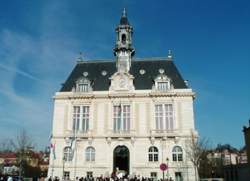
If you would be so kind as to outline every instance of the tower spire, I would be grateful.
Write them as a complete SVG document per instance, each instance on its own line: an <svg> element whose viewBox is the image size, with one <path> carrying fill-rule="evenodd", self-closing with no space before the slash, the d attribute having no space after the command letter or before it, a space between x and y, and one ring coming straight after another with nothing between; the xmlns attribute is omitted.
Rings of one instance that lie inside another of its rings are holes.
<svg viewBox="0 0 250 181"><path fill-rule="evenodd" d="M122 17L127 17L127 15L126 8L123 9Z"/></svg>
<svg viewBox="0 0 250 181"><path fill-rule="evenodd" d="M122 16L120 20L120 24L116 27L116 34L117 32L116 42L114 50L114 54L116 57L116 59L117 71L122 72L129 72L130 69L132 56L134 55L134 49L132 46L132 38L133 28L129 23L127 16L127 13L125 8L124 7L122 14Z"/></svg>

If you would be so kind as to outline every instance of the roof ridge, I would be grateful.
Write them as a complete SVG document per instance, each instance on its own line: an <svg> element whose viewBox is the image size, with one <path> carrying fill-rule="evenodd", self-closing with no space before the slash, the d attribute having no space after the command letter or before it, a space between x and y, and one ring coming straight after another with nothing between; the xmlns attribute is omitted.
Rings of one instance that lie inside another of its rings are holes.
<svg viewBox="0 0 250 181"><path fill-rule="evenodd" d="M85 60L85 61L83 60L77 61L77 64L94 63L106 63L115 62L115 60L113 59L93 59L91 60ZM141 58L137 57L139 58L133 58L132 61L169 61L169 58L167 57L155 57Z"/></svg>

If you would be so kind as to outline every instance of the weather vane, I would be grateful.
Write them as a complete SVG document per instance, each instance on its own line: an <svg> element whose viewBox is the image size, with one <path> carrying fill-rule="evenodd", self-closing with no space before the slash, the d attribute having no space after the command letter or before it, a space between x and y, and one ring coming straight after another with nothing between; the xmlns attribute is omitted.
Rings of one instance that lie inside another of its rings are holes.
<svg viewBox="0 0 250 181"><path fill-rule="evenodd" d="M83 61L83 53L81 52L79 52L79 56L78 59L79 61Z"/></svg>

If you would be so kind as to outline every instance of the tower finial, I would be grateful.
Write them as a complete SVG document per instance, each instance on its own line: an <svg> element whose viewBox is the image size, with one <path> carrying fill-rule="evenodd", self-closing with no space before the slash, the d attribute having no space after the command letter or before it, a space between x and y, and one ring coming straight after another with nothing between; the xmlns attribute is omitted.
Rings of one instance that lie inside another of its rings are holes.
<svg viewBox="0 0 250 181"><path fill-rule="evenodd" d="M170 61L173 57L172 52L173 51L169 49L168 52L168 56L167 57Z"/></svg>
<svg viewBox="0 0 250 181"><path fill-rule="evenodd" d="M81 52L79 52L79 56L78 59L79 61L83 61L83 53Z"/></svg>
<svg viewBox="0 0 250 181"><path fill-rule="evenodd" d="M122 17L127 17L127 15L126 8L123 9Z"/></svg>

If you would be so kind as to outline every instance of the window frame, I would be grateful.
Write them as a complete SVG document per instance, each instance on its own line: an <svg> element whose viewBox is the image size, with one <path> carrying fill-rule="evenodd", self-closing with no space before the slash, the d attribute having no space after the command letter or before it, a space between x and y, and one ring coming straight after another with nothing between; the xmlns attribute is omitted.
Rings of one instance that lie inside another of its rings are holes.
<svg viewBox="0 0 250 181"><path fill-rule="evenodd" d="M151 162L158 162L159 160L159 149L155 146L150 146L148 150L148 161Z"/></svg>
<svg viewBox="0 0 250 181"><path fill-rule="evenodd" d="M95 160L96 152L94 147L90 146L88 146L85 150L85 161L88 162L94 162Z"/></svg>
<svg viewBox="0 0 250 181"><path fill-rule="evenodd" d="M174 105L175 104L166 102L167 103L161 103L159 102L154 104L154 109L155 129L158 131L165 131L163 130L169 131L173 131L175 128L175 114Z"/></svg>
<svg viewBox="0 0 250 181"><path fill-rule="evenodd" d="M154 80L154 82L153 89L160 92L165 92L171 89L171 79L169 78L164 74L161 74L157 76Z"/></svg>
<svg viewBox="0 0 250 181"><path fill-rule="evenodd" d="M71 127L74 132L88 132L90 128L90 105L85 104L83 105L73 105L72 108L72 127ZM77 112L74 110L78 109L78 111Z"/></svg>
<svg viewBox="0 0 250 181"><path fill-rule="evenodd" d="M75 83L75 92L86 93L92 91L91 83L89 79L85 77L80 77Z"/></svg>
<svg viewBox="0 0 250 181"><path fill-rule="evenodd" d="M116 132L129 132L131 129L131 120L132 116L131 115L132 109L130 104L114 104L113 107L113 131ZM121 112L116 112L119 111Z"/></svg>
<svg viewBox="0 0 250 181"><path fill-rule="evenodd" d="M172 152L172 158L173 162L182 162L183 160L183 150L181 146L176 145L176 146L173 147Z"/></svg>
<svg viewBox="0 0 250 181"><path fill-rule="evenodd" d="M66 162L71 162L73 159L73 151L71 147L70 146L66 146L65 148L64 146L63 153L63 160Z"/></svg>

